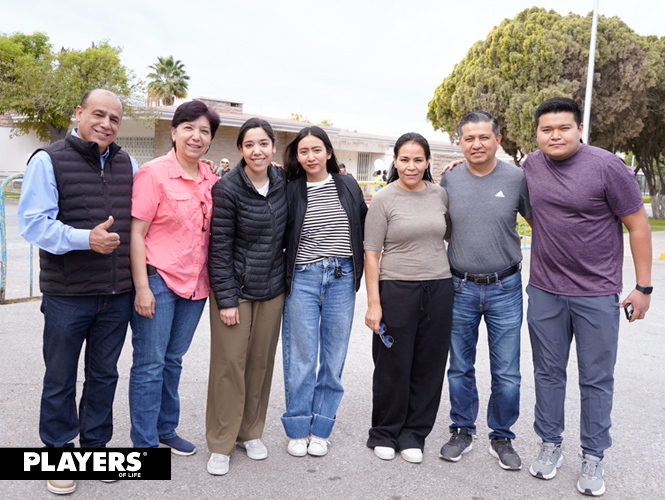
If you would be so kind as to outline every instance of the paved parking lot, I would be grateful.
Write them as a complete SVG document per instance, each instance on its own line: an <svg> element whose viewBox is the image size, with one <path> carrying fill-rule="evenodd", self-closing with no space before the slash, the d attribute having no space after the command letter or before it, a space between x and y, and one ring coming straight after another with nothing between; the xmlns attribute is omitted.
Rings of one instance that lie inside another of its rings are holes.
<svg viewBox="0 0 665 500"><path fill-rule="evenodd" d="M123 498L178 499L186 498L283 499L427 499L434 498L479 500L502 499L582 499L575 486L579 469L579 397L574 349L571 353L566 409L567 425L564 437L564 463L557 477L550 481L535 480L526 469L516 472L503 471L489 454L484 409L488 400L490 380L486 338L481 332L477 368L481 408L475 449L456 464L441 461L437 453L448 437L448 394L445 388L436 426L427 442L422 465L409 464L398 457L392 462L379 461L365 445L371 410L371 334L363 322L367 298L363 286L357 297L355 321L343 381L347 390L339 410L330 453L324 458L294 458L286 453L287 442L279 418L284 408L284 398L280 348L277 356L272 394L264 437L270 456L260 463L249 460L241 449L232 455L229 475L213 478L205 471L208 458L204 421L209 355L209 322L206 308L184 365L180 391L182 412L179 433L198 445L198 453L190 457L172 457L172 481L121 481L114 483L81 480L71 499ZM665 232L654 234L654 296L647 319L630 325L622 319L616 377L612 435L615 444L607 451L605 499L661 499L665 482L661 453L665 448L665 392L663 388L665 359L665 260L657 259L665 250ZM0 306L0 447L40 447L38 421L43 365L41 354L42 319L38 301ZM527 467L536 455L540 444L532 429L534 397L533 376L527 326L522 327L522 367L521 416L514 428L517 435L514 445ZM10 256L8 297L27 295L27 247L17 234L15 226L16 204L11 202L7 206ZM128 377L131 360L131 342L128 336L119 364L120 379L114 408L115 434L110 446L129 447ZM0 499L55 498L46 491L44 481L0 481ZM635 279L630 254L627 250L624 265L626 289L632 288ZM529 251L525 253L524 277L528 277Z"/></svg>

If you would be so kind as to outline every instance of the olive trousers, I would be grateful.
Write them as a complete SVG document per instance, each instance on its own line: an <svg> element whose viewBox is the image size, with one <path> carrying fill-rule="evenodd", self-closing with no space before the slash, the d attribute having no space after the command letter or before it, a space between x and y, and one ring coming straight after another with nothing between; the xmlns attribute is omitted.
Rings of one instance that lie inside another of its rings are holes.
<svg viewBox="0 0 665 500"><path fill-rule="evenodd" d="M229 327L221 321L216 301L211 293L210 306L211 340L209 377L206 418L206 437L209 451L229 456L234 451L236 441L247 441L262 438L269 399L275 354L278 341L284 301L284 293L268 301L251 301L240 299L239 304L240 323Z"/></svg>

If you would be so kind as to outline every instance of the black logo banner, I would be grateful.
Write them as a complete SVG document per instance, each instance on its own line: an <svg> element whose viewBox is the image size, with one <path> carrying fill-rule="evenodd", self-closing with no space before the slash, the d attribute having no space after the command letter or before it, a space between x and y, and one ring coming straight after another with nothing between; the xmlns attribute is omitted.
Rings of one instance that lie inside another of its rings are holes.
<svg viewBox="0 0 665 500"><path fill-rule="evenodd" d="M171 449L165 448L0 448L0 463L6 464L0 469L0 480L66 479L119 480L171 480Z"/></svg>

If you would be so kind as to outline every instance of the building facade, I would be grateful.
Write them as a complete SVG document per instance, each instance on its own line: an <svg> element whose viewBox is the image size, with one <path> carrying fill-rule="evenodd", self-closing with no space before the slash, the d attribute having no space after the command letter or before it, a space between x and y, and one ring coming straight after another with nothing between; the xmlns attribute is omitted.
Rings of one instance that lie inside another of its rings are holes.
<svg viewBox="0 0 665 500"><path fill-rule="evenodd" d="M335 127L322 126L331 139L338 161L345 164L348 172L360 181L372 181L374 169L387 170L392 162L393 148L397 137L382 136L359 132L352 132ZM147 125L126 115L123 119L116 142L138 161L140 165L156 157L166 154L172 147L170 125L176 106L157 107L157 117L152 125ZM198 98L220 114L220 126L205 158L219 164L221 158L228 158L232 167L240 161L241 155L235 144L239 129L246 120L258 115L243 113L243 103L232 101L208 98ZM10 138L12 122L10 117L6 116L0 122L0 173L23 172L27 161L34 150L45 145L39 141L34 133L18 137ZM311 124L285 119L260 116L270 123L276 133L277 151L273 158L276 163L283 163L283 154L286 146L301 129ZM439 178L442 167L448 163L463 157L459 146L430 140L432 156L432 172L435 180ZM511 161L510 157L504 154L499 156L506 161Z"/></svg>

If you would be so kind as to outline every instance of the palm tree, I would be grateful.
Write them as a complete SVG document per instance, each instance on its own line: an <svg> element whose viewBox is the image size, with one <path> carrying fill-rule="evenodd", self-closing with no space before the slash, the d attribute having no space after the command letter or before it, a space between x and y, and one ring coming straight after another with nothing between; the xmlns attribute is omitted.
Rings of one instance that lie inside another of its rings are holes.
<svg viewBox="0 0 665 500"><path fill-rule="evenodd" d="M189 76L186 75L183 63L179 60L174 60L173 56L167 57L158 57L158 63L148 67L154 71L147 76L152 80L148 85L148 91L151 96L161 100L163 105L168 106L173 105L175 98L185 98L187 95Z"/></svg>

